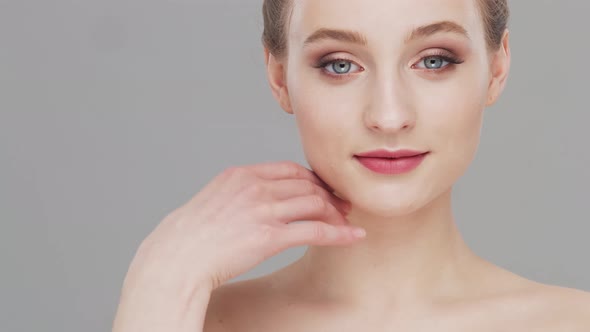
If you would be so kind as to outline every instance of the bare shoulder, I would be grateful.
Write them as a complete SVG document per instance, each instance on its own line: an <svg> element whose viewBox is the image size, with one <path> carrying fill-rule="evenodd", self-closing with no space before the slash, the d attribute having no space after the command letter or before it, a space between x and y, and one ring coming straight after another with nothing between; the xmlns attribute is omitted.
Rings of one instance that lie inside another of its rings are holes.
<svg viewBox="0 0 590 332"><path fill-rule="evenodd" d="M545 332L590 332L590 292L578 289L551 284L547 284L532 280L500 267L486 262L487 268L482 270L481 284L484 296L475 298L469 297L458 310L461 316L471 317L480 321L488 319L499 329L507 329L507 324L512 327L517 326L522 330ZM475 293L482 294L479 290Z"/></svg>
<svg viewBox="0 0 590 332"><path fill-rule="evenodd" d="M206 314L203 332L247 331L258 328L267 321L271 318L261 318L262 313L268 317L268 306L272 306L272 299L268 297L268 292L270 288L268 280L265 277L228 283L223 285L212 292Z"/></svg>
<svg viewBox="0 0 590 332"><path fill-rule="evenodd" d="M540 289L540 294L544 294L549 299L555 301L555 304L561 304L560 307L568 305L572 311L576 312L575 308L578 307L579 311L585 314L590 314L590 292L578 289L553 285L542 285Z"/></svg>
<svg viewBox="0 0 590 332"><path fill-rule="evenodd" d="M590 292L572 288L538 283L531 290L527 297L527 301L532 307L536 307L537 318L547 327L547 331L563 332L586 332L590 331Z"/></svg>
<svg viewBox="0 0 590 332"><path fill-rule="evenodd" d="M590 292L571 288L533 282L528 282L521 287L515 288L501 296L495 297L490 302L469 304L456 316L465 319L476 320L489 328L493 326L505 328L507 323L512 327L517 326L525 330L549 332L590 332ZM259 278L235 282L223 285L212 293L206 315L204 332L259 331L271 331L280 326L289 331L296 330L300 324L291 325L284 322L294 322L292 313L297 312L296 318L314 313L309 311L297 311L303 309L293 305L297 298L298 294L289 294L283 290L279 290L273 278L263 277Z"/></svg>

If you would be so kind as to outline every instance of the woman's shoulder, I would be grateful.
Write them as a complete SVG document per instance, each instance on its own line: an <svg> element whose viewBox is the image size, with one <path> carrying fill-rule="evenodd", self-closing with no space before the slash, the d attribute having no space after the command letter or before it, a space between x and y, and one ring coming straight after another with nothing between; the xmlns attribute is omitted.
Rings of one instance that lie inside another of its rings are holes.
<svg viewBox="0 0 590 332"><path fill-rule="evenodd" d="M266 277L258 278L227 283L214 290L211 295L206 314L205 321L204 332L252 331L265 330L260 328L262 324L269 324L273 317L268 308L273 306L272 302L278 302L279 292L273 292ZM262 317L255 317L258 315Z"/></svg>
<svg viewBox="0 0 590 332"><path fill-rule="evenodd" d="M531 289L527 299L525 293L525 304L527 301L532 305L536 305L539 309L537 313L540 319L546 320L548 325L552 324L556 327L556 331L586 332L590 331L590 292L579 289L555 285L547 284L535 283L536 285Z"/></svg>
<svg viewBox="0 0 590 332"><path fill-rule="evenodd" d="M495 320L500 324L504 322L513 322L527 330L554 332L575 332L579 331L590 332L590 292L580 289L535 281L487 261L486 260L483 268L478 275L482 281L480 291L474 291L473 294L485 294L477 297L467 296L462 307L466 312L474 313L480 309L487 308L490 316L494 313Z"/></svg>
<svg viewBox="0 0 590 332"><path fill-rule="evenodd" d="M491 330L498 326L507 331L512 327L519 326L526 330L533 330L541 332L590 332L590 292L578 289L530 281L520 287L492 295L480 300L467 303L462 307L466 309L453 310L452 316L466 318L470 316L479 320L482 328L478 331L487 331L485 326ZM284 331L304 331L305 328L297 329L303 324L301 312L314 312L303 310L292 303L296 298L296 294L287 294L276 286L272 279L267 276L225 284L212 293L206 316L204 332L250 331L271 330L282 325ZM292 311L298 311L300 315L292 315ZM456 329L452 330L449 326L449 331L460 332ZM442 326L439 331L447 331ZM470 326L471 322L462 321Z"/></svg>

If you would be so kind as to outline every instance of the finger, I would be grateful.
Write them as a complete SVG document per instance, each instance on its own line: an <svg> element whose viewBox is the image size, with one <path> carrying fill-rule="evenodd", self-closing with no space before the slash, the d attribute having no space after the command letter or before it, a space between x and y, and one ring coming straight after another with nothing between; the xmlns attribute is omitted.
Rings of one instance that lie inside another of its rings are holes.
<svg viewBox="0 0 590 332"><path fill-rule="evenodd" d="M302 223L294 223L285 225L286 230L281 236L281 240L287 248L295 246L310 245L346 245L358 242L363 239L366 235L355 235L354 231L363 229L355 226L334 225L330 225L320 221L311 221Z"/></svg>
<svg viewBox="0 0 590 332"><path fill-rule="evenodd" d="M305 180L297 179L281 179L283 180L270 181L266 184L269 193L275 200L284 200L295 197L312 195L316 194L321 196L333 205L343 214L347 214L350 210L350 203L340 198L329 192L324 188L315 184L315 183Z"/></svg>
<svg viewBox="0 0 590 332"><path fill-rule="evenodd" d="M317 176L317 174L309 169L301 165L291 161L282 161L278 162L273 162L259 163L257 164L244 166L244 168L253 172L260 177L268 180L291 179L304 179L312 182L331 193L335 191L330 186Z"/></svg>
<svg viewBox="0 0 590 332"><path fill-rule="evenodd" d="M258 177L251 172L242 167L231 167L218 174L211 180L207 184L204 188L191 198L185 205L196 206L203 204L209 204L210 201L215 200L219 201L220 196L224 200L213 205L226 204L230 194L238 189L236 188L247 186L254 182L259 181Z"/></svg>
<svg viewBox="0 0 590 332"><path fill-rule="evenodd" d="M333 225L348 225L349 221L329 202L319 195L310 195L291 198L286 200L278 201L270 205L260 207L268 209L267 213L274 219L283 223L287 223L295 221L320 220Z"/></svg>

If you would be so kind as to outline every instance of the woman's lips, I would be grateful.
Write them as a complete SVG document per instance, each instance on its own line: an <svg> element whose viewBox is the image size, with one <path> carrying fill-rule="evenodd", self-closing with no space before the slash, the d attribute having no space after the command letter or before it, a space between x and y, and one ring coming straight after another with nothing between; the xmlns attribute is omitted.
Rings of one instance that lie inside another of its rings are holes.
<svg viewBox="0 0 590 332"><path fill-rule="evenodd" d="M382 174L400 174L408 172L416 168L423 160L428 153L428 152L413 156L394 158L370 157L355 156L356 159L365 167L374 172Z"/></svg>

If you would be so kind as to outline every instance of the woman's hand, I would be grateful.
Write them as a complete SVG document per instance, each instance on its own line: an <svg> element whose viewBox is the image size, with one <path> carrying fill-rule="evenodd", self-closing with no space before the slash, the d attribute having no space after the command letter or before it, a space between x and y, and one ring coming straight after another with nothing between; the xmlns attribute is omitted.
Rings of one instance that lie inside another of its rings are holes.
<svg viewBox="0 0 590 332"><path fill-rule="evenodd" d="M290 247L305 245L347 245L358 241L362 237L353 235L354 228L344 217L350 205L333 194L331 189L310 170L293 162L274 162L229 168L217 176L185 204L173 211L147 236L138 249L126 276L115 324L123 326L126 320L149 320L157 316L159 322L187 318L194 313L191 308L198 307L195 301L207 304L209 294L225 282L246 272L268 258ZM169 308L176 308L171 316L164 316ZM202 324L201 317L195 325Z"/></svg>

